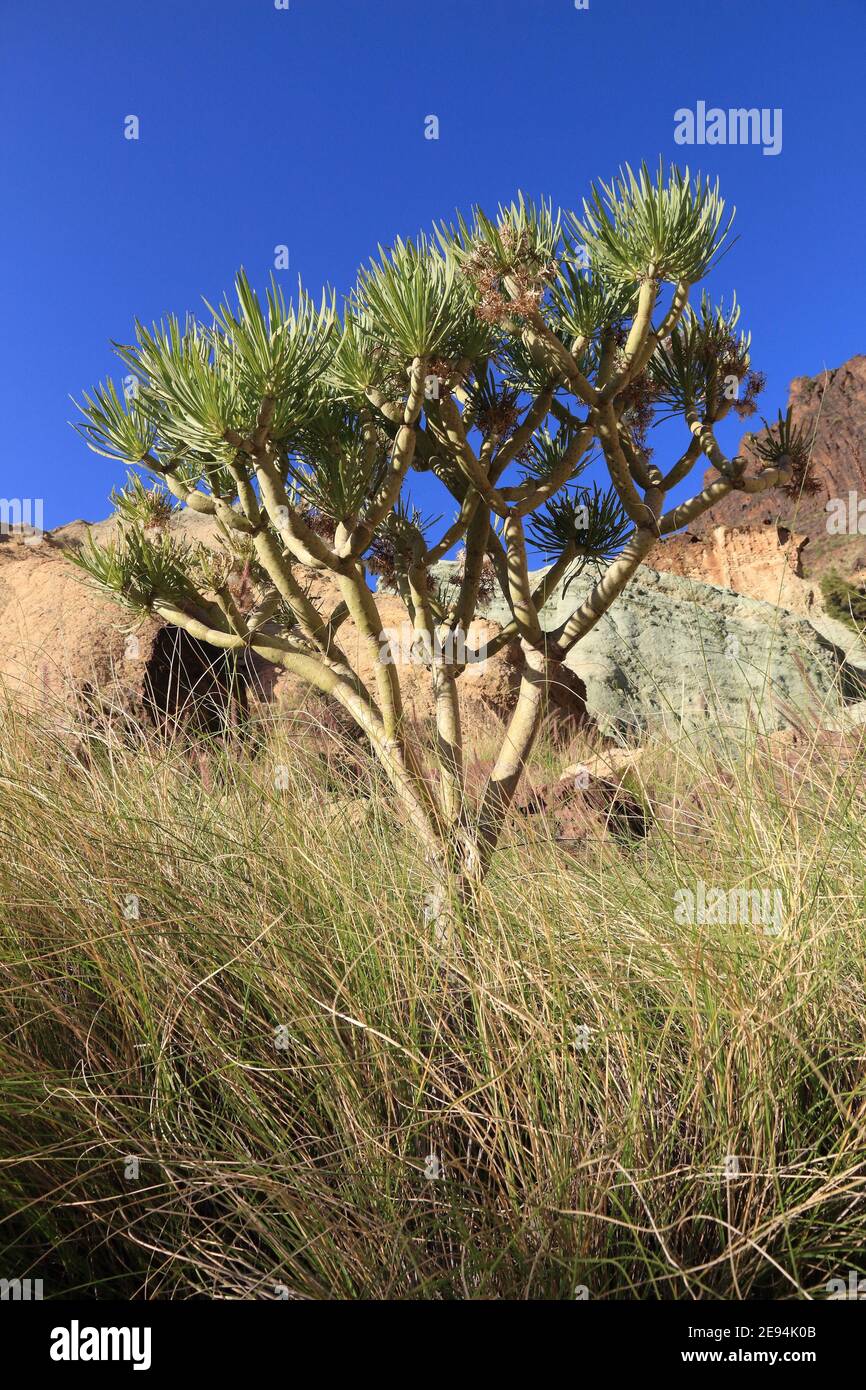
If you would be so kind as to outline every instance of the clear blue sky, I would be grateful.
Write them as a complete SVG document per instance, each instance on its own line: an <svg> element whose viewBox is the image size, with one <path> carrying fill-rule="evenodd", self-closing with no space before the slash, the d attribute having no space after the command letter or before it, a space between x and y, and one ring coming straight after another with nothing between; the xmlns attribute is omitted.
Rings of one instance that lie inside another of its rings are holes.
<svg viewBox="0 0 866 1390"><path fill-rule="evenodd" d="M290 247L289 286L299 273L312 291L326 281L345 292L359 262L384 243L478 201L491 208L520 189L577 205L593 177L609 177L622 161L686 160L721 178L724 195L737 206L738 243L713 276L714 291L738 290L753 337L754 362L768 373L763 414L784 403L789 380L866 351L864 128L866 16L865 0L591 0L588 12L568 0L293 0L287 12L258 0L0 0L0 118L4 207L0 230L4 276L0 496L44 497L46 525L107 514L106 496L123 471L90 453L68 425L74 395L115 369L108 339L128 340L134 315L146 321L218 298L242 263L256 284L265 284L277 243ZM783 147L775 158L752 146L681 148L674 143L674 111L702 100L709 106L783 108ZM424 117L439 117L440 140L424 140ZM123 139L124 118L140 119L140 140Z"/></svg>

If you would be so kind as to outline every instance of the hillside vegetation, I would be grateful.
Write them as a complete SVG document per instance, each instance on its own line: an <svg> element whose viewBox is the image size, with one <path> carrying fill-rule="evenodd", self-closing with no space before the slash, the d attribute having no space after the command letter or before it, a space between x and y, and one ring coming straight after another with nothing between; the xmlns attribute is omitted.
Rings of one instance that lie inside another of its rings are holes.
<svg viewBox="0 0 866 1390"><path fill-rule="evenodd" d="M654 810L650 835L633 841L599 830L579 844L555 843L544 815L514 820L474 916L426 927L410 844L398 842L373 768L348 795L342 750L288 748L276 728L262 727L257 745L199 748L92 733L76 742L6 710L0 754L0 1129L3 1269L44 1278L46 1297L696 1298L825 1297L827 1280L865 1267L864 1157L866 950L862 848L864 754L857 740L811 736L729 746L712 754L687 742L648 751L630 785ZM676 889L699 882L781 892L782 926L678 923ZM541 747L541 761L567 757Z"/></svg>

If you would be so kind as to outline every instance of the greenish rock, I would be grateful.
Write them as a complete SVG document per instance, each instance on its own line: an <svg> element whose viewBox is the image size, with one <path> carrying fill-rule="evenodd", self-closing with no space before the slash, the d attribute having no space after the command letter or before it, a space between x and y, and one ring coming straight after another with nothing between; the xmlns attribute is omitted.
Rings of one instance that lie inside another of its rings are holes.
<svg viewBox="0 0 866 1390"><path fill-rule="evenodd" d="M856 703L866 698L866 650L846 628L819 613L813 619L721 587L641 567L622 595L568 656L567 665L585 681L589 710L603 730L635 738L650 730L694 730L711 723L735 731L751 724L766 732L818 721L825 726L857 719ZM544 629L553 629L577 607L594 580L587 574L556 590L541 615ZM478 612L502 625L511 614L499 589ZM452 578L455 563L446 561L435 569L440 581ZM538 570L531 578L536 584L544 571Z"/></svg>

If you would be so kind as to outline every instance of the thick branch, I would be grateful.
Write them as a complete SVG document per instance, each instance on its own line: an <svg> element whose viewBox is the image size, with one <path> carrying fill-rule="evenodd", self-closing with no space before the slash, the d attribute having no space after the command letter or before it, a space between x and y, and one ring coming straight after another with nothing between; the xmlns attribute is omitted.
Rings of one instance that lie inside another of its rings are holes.
<svg viewBox="0 0 866 1390"><path fill-rule="evenodd" d="M573 474L581 458L590 446L595 435L594 427L586 423L570 441L559 462L548 478L541 483L530 479L514 488L502 492L513 501L516 515L523 517L533 512L567 483Z"/></svg>
<svg viewBox="0 0 866 1390"><path fill-rule="evenodd" d="M495 453L491 475L497 479L516 455L530 443L550 413L555 386L551 386L539 394L529 407L521 423L510 437Z"/></svg>
<svg viewBox="0 0 866 1390"><path fill-rule="evenodd" d="M485 872L500 836L503 823L511 805L540 726L547 683L547 664L544 656L528 644L523 644L526 666L522 677L516 706L506 731L504 740L483 796L479 816L479 861L477 869L480 876Z"/></svg>
<svg viewBox="0 0 866 1390"><path fill-rule="evenodd" d="M623 549L607 568L588 596L562 627L556 638L556 654L562 659L578 641L588 633L608 610L624 588L656 541L656 530L645 527L637 527Z"/></svg>
<svg viewBox="0 0 866 1390"><path fill-rule="evenodd" d="M470 483L494 512L501 516L506 515L507 507L500 494L491 484L478 459L468 442L459 411L452 400L446 398L439 403L439 422L458 465Z"/></svg>
<svg viewBox="0 0 866 1390"><path fill-rule="evenodd" d="M350 682L332 663L292 649L286 644L263 636L252 643L252 648L259 656L297 675L322 692L338 700L367 735L388 777L407 809L414 826L431 856L441 859L442 845L436 830L437 811L428 787L407 763L403 750L397 741L388 738L381 721L358 696Z"/></svg>
<svg viewBox="0 0 866 1390"><path fill-rule="evenodd" d="M522 523L517 515L510 513L505 523L504 532L507 562L508 593L511 610L521 636L535 644L541 636L538 614L533 602L529 579L527 553Z"/></svg>
<svg viewBox="0 0 866 1390"><path fill-rule="evenodd" d="M393 446L389 472L375 499L371 503L364 518L354 529L339 551L341 557L360 556L369 544L377 528L394 506L415 453L418 420L423 406L426 364L423 358L416 357L411 366L409 392L398 431Z"/></svg>
<svg viewBox="0 0 866 1390"><path fill-rule="evenodd" d="M639 527L654 522L651 510L640 497L632 480L628 464L622 449L619 437L618 423L613 406L609 403L593 415L612 481L626 514Z"/></svg>
<svg viewBox="0 0 866 1390"><path fill-rule="evenodd" d="M659 328L654 330L650 327L625 369L609 380L603 389L602 396L606 401L612 399L644 370L653 354L661 343L672 333L687 307L690 287L687 281L680 281L676 285L671 305ZM641 316L641 309L639 304L638 314L632 326L632 334ZM657 284L653 291L653 301L657 290ZM627 343L626 356L629 351Z"/></svg>
<svg viewBox="0 0 866 1390"><path fill-rule="evenodd" d="M402 702L399 680L395 664L382 650L383 638L381 619L373 596L367 585L362 571L355 565L352 572L338 575L338 583L349 613L366 648L373 668L386 737L399 743L403 736L402 723Z"/></svg>
<svg viewBox="0 0 866 1390"><path fill-rule="evenodd" d="M600 394L581 372L577 362L572 354L547 325L540 311L536 310L526 315L526 327L524 335L529 345L540 346L548 363L565 377L574 394L586 404L591 406L597 403Z"/></svg>

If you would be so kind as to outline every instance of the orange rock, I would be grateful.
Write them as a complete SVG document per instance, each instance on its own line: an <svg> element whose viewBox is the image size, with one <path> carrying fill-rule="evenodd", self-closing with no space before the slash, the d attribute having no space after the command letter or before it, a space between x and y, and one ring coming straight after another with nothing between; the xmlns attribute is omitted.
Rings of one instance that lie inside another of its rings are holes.
<svg viewBox="0 0 866 1390"><path fill-rule="evenodd" d="M657 544L645 563L653 569L717 585L749 597L776 604L799 613L807 613L819 599L815 586L802 578L802 553L808 542L808 536L791 532L780 526L752 526L734 527L719 525L700 534L685 532Z"/></svg>
<svg viewBox="0 0 866 1390"><path fill-rule="evenodd" d="M795 424L805 428L812 441L810 473L817 490L813 493L790 498L780 491L754 495L734 490L696 523L695 531L706 537L714 526L774 528L777 524L809 536L810 543L805 558L805 577L816 580L831 567L846 575L866 564L866 534L828 535L826 505L830 498L845 498L852 489L860 498L866 497L866 355L856 355L836 368L824 371L813 377L799 376L790 383L789 398ZM750 471L760 467L749 436L763 434L759 423L750 422L736 452L750 459ZM716 470L708 469L704 482L719 478Z"/></svg>

